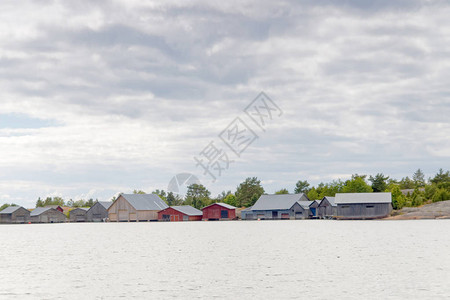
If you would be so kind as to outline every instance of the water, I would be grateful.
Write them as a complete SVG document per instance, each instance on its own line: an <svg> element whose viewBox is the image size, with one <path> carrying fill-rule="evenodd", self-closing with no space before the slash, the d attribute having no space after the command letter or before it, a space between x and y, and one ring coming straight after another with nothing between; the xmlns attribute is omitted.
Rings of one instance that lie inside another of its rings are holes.
<svg viewBox="0 0 450 300"><path fill-rule="evenodd" d="M44 299L179 298L226 298L283 299L288 298L333 299L435 299L450 298L450 220L410 221L333 221L311 220L307 221L267 221L156 223L5 225L0 227L0 299Z"/></svg>

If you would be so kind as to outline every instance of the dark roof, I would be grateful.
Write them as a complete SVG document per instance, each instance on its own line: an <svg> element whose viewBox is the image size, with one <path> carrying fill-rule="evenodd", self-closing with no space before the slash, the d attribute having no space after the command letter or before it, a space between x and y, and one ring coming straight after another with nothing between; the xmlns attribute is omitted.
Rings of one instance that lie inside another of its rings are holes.
<svg viewBox="0 0 450 300"><path fill-rule="evenodd" d="M121 194L120 196L124 197L136 210L154 210L159 211L169 207L158 195L154 194Z"/></svg>
<svg viewBox="0 0 450 300"><path fill-rule="evenodd" d="M387 192L385 193L337 193L335 197L335 204L349 204L370 203L391 203L392 201L391 192Z"/></svg>
<svg viewBox="0 0 450 300"><path fill-rule="evenodd" d="M183 205L185 206L174 206L170 207L186 215L191 216L202 216L203 214L203 212L193 207L188 205Z"/></svg>
<svg viewBox="0 0 450 300"><path fill-rule="evenodd" d="M97 202L105 208L105 209L109 209L109 207L114 203L111 201L99 201Z"/></svg>
<svg viewBox="0 0 450 300"><path fill-rule="evenodd" d="M262 195L254 205L253 204L252 210L285 210L289 209L297 202L301 200L304 194L283 194L279 195Z"/></svg>
<svg viewBox="0 0 450 300"><path fill-rule="evenodd" d="M10 206L6 208L1 211L0 210L0 214L9 214L13 213L20 208L22 207L19 206Z"/></svg>
<svg viewBox="0 0 450 300"><path fill-rule="evenodd" d="M53 209L57 210L55 208L49 207L39 207L35 208L32 212L31 210L30 216L37 216L49 210Z"/></svg>
<svg viewBox="0 0 450 300"><path fill-rule="evenodd" d="M81 209L82 210L87 211L91 208L87 207L78 207L73 209L72 208L71 212L77 209Z"/></svg>
<svg viewBox="0 0 450 300"><path fill-rule="evenodd" d="M203 208L201 209L203 210L211 206L215 205L219 205L228 209L235 209L237 208L233 206L225 203L217 202L219 203L214 203Z"/></svg>

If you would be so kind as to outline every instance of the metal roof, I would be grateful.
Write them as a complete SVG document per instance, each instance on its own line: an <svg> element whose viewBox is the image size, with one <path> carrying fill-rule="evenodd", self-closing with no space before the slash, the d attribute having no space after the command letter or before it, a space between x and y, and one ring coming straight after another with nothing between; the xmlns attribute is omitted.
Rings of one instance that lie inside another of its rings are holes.
<svg viewBox="0 0 450 300"><path fill-rule="evenodd" d="M304 194L283 194L279 195L262 195L258 200L253 206L252 209L253 211L258 210L287 210L291 208L295 203L301 201L304 195L307 198Z"/></svg>
<svg viewBox="0 0 450 300"><path fill-rule="evenodd" d="M13 213L20 208L22 207L19 206L10 206L6 208L1 211L0 210L0 214L9 214Z"/></svg>
<svg viewBox="0 0 450 300"><path fill-rule="evenodd" d="M299 203L301 207L305 209L309 209L311 204L315 203L313 202L315 201L297 201L298 205Z"/></svg>
<svg viewBox="0 0 450 300"><path fill-rule="evenodd" d="M56 210L55 208L49 207L39 207L35 208L32 212L31 210L30 216L37 216L47 211L52 209Z"/></svg>
<svg viewBox="0 0 450 300"><path fill-rule="evenodd" d="M387 193L337 193L335 197L335 203L338 204L348 204L369 203L391 203L392 201L391 193L389 192Z"/></svg>
<svg viewBox="0 0 450 300"><path fill-rule="evenodd" d="M325 199L327 199L327 200L330 204L332 206L336 206L335 199L335 197L326 196L324 197L323 198L321 202Z"/></svg>
<svg viewBox="0 0 450 300"><path fill-rule="evenodd" d="M170 207L186 215L191 216L202 216L203 214L203 212L193 207L188 205L183 205L185 206L174 206Z"/></svg>
<svg viewBox="0 0 450 300"><path fill-rule="evenodd" d="M98 201L98 203L102 205L105 209L109 209L109 207L114 203L111 201Z"/></svg>
<svg viewBox="0 0 450 300"><path fill-rule="evenodd" d="M216 205L216 204L228 209L235 209L237 208L233 206L225 203L217 202L219 203L214 203L203 208L202 209L203 211L206 207L207 208L211 206Z"/></svg>
<svg viewBox="0 0 450 300"><path fill-rule="evenodd" d="M159 211L169 207L158 195L154 194L121 194L120 196L124 197L136 210L154 210Z"/></svg>
<svg viewBox="0 0 450 300"><path fill-rule="evenodd" d="M91 208L87 207L75 207L77 208L73 208L70 212L75 211L73 210L80 209L86 211L87 211Z"/></svg>

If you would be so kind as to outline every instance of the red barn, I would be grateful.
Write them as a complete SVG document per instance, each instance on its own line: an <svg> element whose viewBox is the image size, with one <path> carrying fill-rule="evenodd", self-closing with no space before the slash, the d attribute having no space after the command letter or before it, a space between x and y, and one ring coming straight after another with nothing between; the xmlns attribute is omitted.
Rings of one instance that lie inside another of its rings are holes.
<svg viewBox="0 0 450 300"><path fill-rule="evenodd" d="M202 220L203 212L193 207L187 205L185 206L172 206L158 212L158 220L163 221L198 221Z"/></svg>
<svg viewBox="0 0 450 300"><path fill-rule="evenodd" d="M203 220L228 220L235 219L236 215L236 207L223 203L214 203L202 209L203 213Z"/></svg>

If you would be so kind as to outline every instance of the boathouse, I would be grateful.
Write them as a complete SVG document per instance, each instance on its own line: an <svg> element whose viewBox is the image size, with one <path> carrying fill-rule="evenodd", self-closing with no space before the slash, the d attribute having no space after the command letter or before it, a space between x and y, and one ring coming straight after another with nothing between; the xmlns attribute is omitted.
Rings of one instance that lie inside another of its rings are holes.
<svg viewBox="0 0 450 300"><path fill-rule="evenodd" d="M251 209L244 212L245 219L249 220L254 219L304 219L310 217L310 211L309 206L311 202L305 194L283 194L279 195L262 195L252 207Z"/></svg>
<svg viewBox="0 0 450 300"><path fill-rule="evenodd" d="M67 219L66 215L65 215L57 209L49 207L39 207L30 212L30 221L33 223L61 223L66 221Z"/></svg>
<svg viewBox="0 0 450 300"><path fill-rule="evenodd" d="M215 203L208 206L207 206L202 209L203 213L203 220L231 220L236 218L236 207L233 206L225 203Z"/></svg>
<svg viewBox="0 0 450 300"><path fill-rule="evenodd" d="M79 207L81 208L76 208L71 210L69 213L69 218L70 222L86 222L87 220L87 212L89 209L90 208Z"/></svg>
<svg viewBox="0 0 450 300"><path fill-rule="evenodd" d="M87 222L101 222L105 221L108 217L108 210L113 203L112 201L98 201L88 210L86 214L86 218Z"/></svg>
<svg viewBox="0 0 450 300"><path fill-rule="evenodd" d="M30 211L22 207L18 206L9 206L0 212L0 223L12 224L21 223L28 223L30 218Z"/></svg>
<svg viewBox="0 0 450 300"><path fill-rule="evenodd" d="M121 194L108 209L109 220L114 222L145 221L154 221L158 220L158 212L169 207L157 194Z"/></svg>
<svg viewBox="0 0 450 300"><path fill-rule="evenodd" d="M203 212L193 207L188 205L182 206L172 206L165 209L159 212L158 213L158 220L161 221L202 221Z"/></svg>
<svg viewBox="0 0 450 300"><path fill-rule="evenodd" d="M314 200L309 203L310 216L312 218L317 218L318 216L318 209L320 202L319 200Z"/></svg>
<svg viewBox="0 0 450 300"><path fill-rule="evenodd" d="M388 216L392 210L392 201L391 192L386 193L337 193L335 197L335 203L337 206L336 218L341 219L374 219Z"/></svg>
<svg viewBox="0 0 450 300"><path fill-rule="evenodd" d="M318 209L318 217L323 219L324 218L330 218L336 215L337 207L335 203L335 197L325 196L320 202Z"/></svg>

